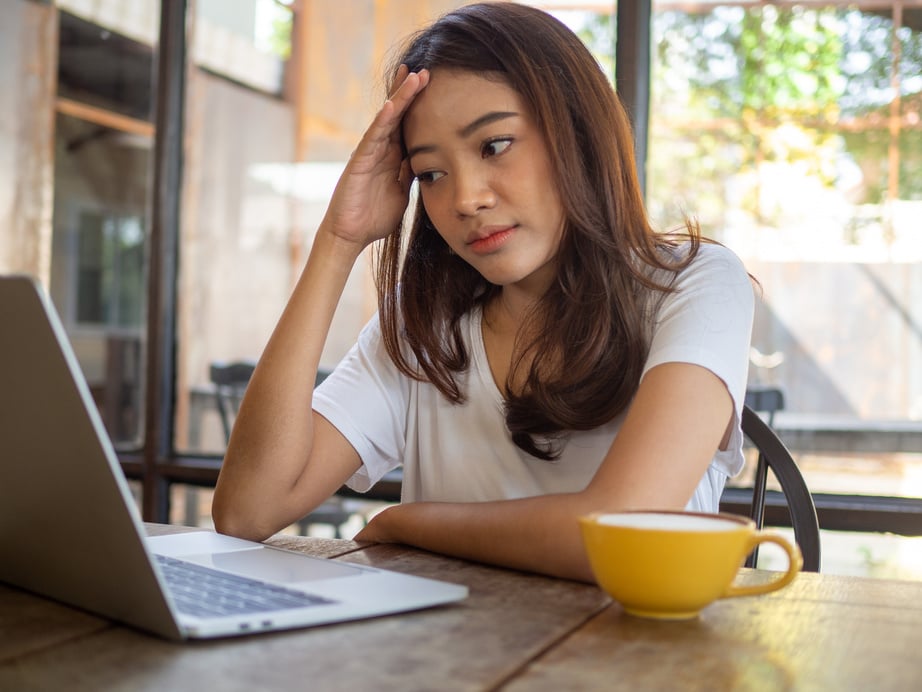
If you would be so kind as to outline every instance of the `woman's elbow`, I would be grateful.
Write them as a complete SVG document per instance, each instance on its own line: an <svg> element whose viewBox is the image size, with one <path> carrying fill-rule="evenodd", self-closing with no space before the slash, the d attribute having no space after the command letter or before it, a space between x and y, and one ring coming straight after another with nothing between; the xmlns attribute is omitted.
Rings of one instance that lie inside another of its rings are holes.
<svg viewBox="0 0 922 692"><path fill-rule="evenodd" d="M262 541L272 535L273 531L262 529L259 524L233 504L227 501L216 492L212 506L212 518L215 530L218 533L247 540Z"/></svg>

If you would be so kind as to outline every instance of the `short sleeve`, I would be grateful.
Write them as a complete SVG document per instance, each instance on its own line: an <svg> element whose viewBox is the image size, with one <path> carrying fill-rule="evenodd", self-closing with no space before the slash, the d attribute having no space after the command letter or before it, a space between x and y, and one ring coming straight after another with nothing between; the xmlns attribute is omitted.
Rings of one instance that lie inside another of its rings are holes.
<svg viewBox="0 0 922 692"><path fill-rule="evenodd" d="M648 358L644 368L644 374L657 365L669 362L684 362L698 365L711 371L724 382L733 400L736 423L727 451L719 452L714 461L727 476L739 473L743 464L740 419L747 383L754 304L753 288L750 277L739 259L733 252L721 245L703 244L692 263L680 273L674 286L676 290L663 298L656 313Z"/></svg>

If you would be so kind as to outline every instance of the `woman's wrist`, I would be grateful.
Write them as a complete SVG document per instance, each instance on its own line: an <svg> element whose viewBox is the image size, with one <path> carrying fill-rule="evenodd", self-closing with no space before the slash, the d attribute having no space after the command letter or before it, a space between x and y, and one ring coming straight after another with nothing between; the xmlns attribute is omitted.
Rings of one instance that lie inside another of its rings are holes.
<svg viewBox="0 0 922 692"><path fill-rule="evenodd" d="M393 505L376 514L368 524L356 535L355 540L382 543L393 543L406 542L406 539L402 537L401 526L407 512L408 505Z"/></svg>
<svg viewBox="0 0 922 692"><path fill-rule="evenodd" d="M353 240L335 231L331 223L325 219L318 228L312 246L313 251L322 251L330 256L335 257L343 261L354 263L366 248L367 244Z"/></svg>

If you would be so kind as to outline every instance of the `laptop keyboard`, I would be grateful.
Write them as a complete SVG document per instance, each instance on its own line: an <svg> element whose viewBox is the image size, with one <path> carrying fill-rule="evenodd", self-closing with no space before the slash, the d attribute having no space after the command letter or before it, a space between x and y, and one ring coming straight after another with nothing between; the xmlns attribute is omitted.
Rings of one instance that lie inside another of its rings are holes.
<svg viewBox="0 0 922 692"><path fill-rule="evenodd" d="M177 609L182 613L199 617L251 614L334 603L327 599L252 579L219 571L192 563L161 555L156 556Z"/></svg>

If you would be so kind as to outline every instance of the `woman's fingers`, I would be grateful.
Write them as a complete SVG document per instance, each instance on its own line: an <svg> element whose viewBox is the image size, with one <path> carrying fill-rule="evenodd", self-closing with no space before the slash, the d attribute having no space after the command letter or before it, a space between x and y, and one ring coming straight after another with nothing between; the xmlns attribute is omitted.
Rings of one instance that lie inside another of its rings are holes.
<svg viewBox="0 0 922 692"><path fill-rule="evenodd" d="M408 73L402 80L398 80L399 86L389 99L395 106L397 111L401 117L409 105L426 86L428 84L430 75L429 71L424 69L417 73Z"/></svg>
<svg viewBox="0 0 922 692"><path fill-rule="evenodd" d="M404 114L417 95L425 88L429 81L429 72L424 70L419 73L408 73L379 111L366 132L353 157L353 172L370 172L370 167L376 168L382 164L394 170L395 177L402 158L402 152L400 148L400 124Z"/></svg>
<svg viewBox="0 0 922 692"><path fill-rule="evenodd" d="M408 159L403 159L401 164L397 182L400 185L404 195L408 197L414 178L414 176Z"/></svg>
<svg viewBox="0 0 922 692"><path fill-rule="evenodd" d="M408 73L403 79L399 81L399 85L390 97L384 104L373 122L372 127L378 137L385 136L389 138L398 132L400 123L409 106L429 82L429 70L424 70L419 73Z"/></svg>
<svg viewBox="0 0 922 692"><path fill-rule="evenodd" d="M401 64L398 68L391 86L392 86L392 91L387 97L391 99L409 74L409 67L405 64Z"/></svg>
<svg viewBox="0 0 922 692"><path fill-rule="evenodd" d="M401 120L413 101L429 82L429 72L412 73L402 66L398 71L396 81L398 85L376 115L353 154L337 186L329 211L337 234L366 243L382 237L396 228L406 207L413 177L409 164L405 159L400 134Z"/></svg>

